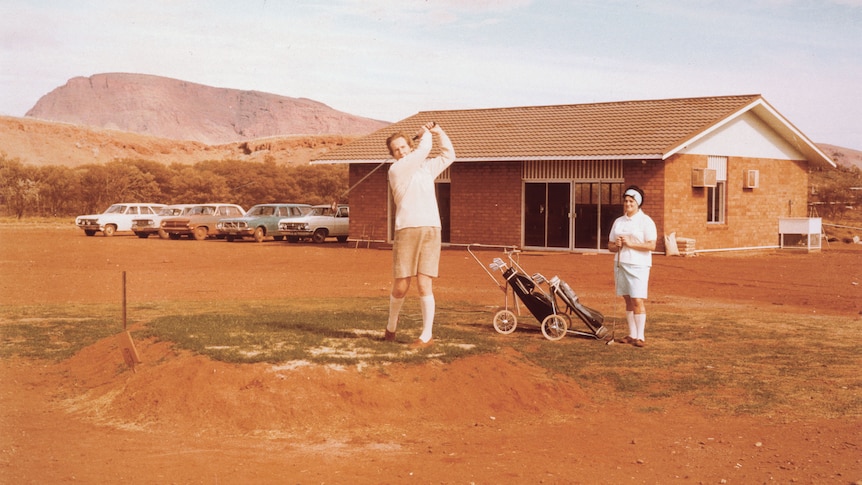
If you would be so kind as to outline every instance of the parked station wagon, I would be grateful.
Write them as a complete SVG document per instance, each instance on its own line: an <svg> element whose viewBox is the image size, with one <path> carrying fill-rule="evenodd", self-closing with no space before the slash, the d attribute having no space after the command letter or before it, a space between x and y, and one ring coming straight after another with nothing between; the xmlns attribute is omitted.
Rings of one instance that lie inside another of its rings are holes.
<svg viewBox="0 0 862 485"><path fill-rule="evenodd" d="M296 242L304 238L309 238L316 243L323 243L327 237L334 237L340 242L347 241L349 230L349 207L345 205L339 205L334 208L329 205L316 205L308 214L296 219L282 219L279 223L279 232L285 236L288 242Z"/></svg>
<svg viewBox="0 0 862 485"><path fill-rule="evenodd" d="M219 234L223 236L229 241L233 241L238 238L252 237L258 242L262 242L266 237L271 236L278 241L284 238L278 231L278 224L281 219L299 217L311 211L311 205L307 204L259 204L254 206L243 216L238 218L222 219L218 222L217 227Z"/></svg>
<svg viewBox="0 0 862 485"><path fill-rule="evenodd" d="M203 240L211 236L220 237L217 228L218 221L225 218L239 217L244 215L245 211L241 206L234 204L210 203L208 204L197 204L187 209L181 216L165 218L161 223L161 229L167 234L169 238L175 240L185 235L196 240Z"/></svg>
<svg viewBox="0 0 862 485"><path fill-rule="evenodd" d="M75 221L76 225L82 229L87 236L92 236L101 231L105 236L109 237L113 235L117 232L130 232L132 229L132 220L142 215L155 215L165 206L164 204L150 203L120 203L112 205L101 214L86 215L78 216Z"/></svg>
<svg viewBox="0 0 862 485"><path fill-rule="evenodd" d="M132 220L132 226L131 230L140 238L147 238L153 234L157 234L163 239L167 239L168 236L160 227L162 219L169 217L181 216L186 209L193 206L193 204L176 204L164 207L155 215L142 216Z"/></svg>

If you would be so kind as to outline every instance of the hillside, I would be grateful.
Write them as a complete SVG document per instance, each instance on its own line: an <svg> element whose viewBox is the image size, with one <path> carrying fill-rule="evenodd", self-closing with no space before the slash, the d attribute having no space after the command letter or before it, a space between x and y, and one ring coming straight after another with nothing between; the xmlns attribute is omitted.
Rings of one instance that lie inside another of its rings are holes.
<svg viewBox="0 0 862 485"><path fill-rule="evenodd" d="M18 159L23 163L36 166L57 165L72 167L93 163L102 164L117 159L144 159L164 163L193 164L200 161L229 159L242 160L263 160L269 156L279 164L305 164L325 152L353 140L355 136L330 135L270 137L262 139L216 145L210 145L193 141L181 141L112 130L96 129L65 123L49 122L31 119L0 116L0 153L11 159Z"/></svg>
<svg viewBox="0 0 862 485"><path fill-rule="evenodd" d="M76 77L45 95L27 112L26 117L105 129L136 133L175 140L190 140L212 145L277 136L300 135L363 135L387 126L388 122L369 119L338 111L322 103L308 99L286 97L268 93L214 87L151 75L122 73L108 73L84 77Z"/></svg>
<svg viewBox="0 0 862 485"><path fill-rule="evenodd" d="M827 144L818 144L819 148L833 159L839 167L855 167L862 170L862 151L845 148Z"/></svg>

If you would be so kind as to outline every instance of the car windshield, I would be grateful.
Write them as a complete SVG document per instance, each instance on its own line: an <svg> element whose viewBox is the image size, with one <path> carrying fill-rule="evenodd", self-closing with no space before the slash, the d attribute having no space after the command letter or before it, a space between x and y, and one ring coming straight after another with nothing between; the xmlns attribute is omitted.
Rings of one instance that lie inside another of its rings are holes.
<svg viewBox="0 0 862 485"><path fill-rule="evenodd" d="M116 204L111 206L104 212L107 213L118 213L123 214L126 210L126 206L124 205Z"/></svg>
<svg viewBox="0 0 862 485"><path fill-rule="evenodd" d="M184 210L183 208L177 207L164 207L159 213L159 215L166 216L177 216L182 214Z"/></svg>
<svg viewBox="0 0 862 485"><path fill-rule="evenodd" d="M252 216L267 216L274 215L276 208L275 206L256 206L249 210L247 215Z"/></svg>
<svg viewBox="0 0 862 485"><path fill-rule="evenodd" d="M192 215L198 215L202 214L206 215L210 215L215 213L215 207L211 206L195 206L188 211L187 214Z"/></svg>

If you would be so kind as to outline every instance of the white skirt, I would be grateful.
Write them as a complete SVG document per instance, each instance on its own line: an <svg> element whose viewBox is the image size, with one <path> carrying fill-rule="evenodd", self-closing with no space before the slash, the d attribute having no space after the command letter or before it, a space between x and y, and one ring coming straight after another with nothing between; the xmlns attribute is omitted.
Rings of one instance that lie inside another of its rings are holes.
<svg viewBox="0 0 862 485"><path fill-rule="evenodd" d="M614 270L616 293L619 296L628 296L632 298L646 299L648 296L648 285L650 270L650 266L634 265L626 263L617 263Z"/></svg>

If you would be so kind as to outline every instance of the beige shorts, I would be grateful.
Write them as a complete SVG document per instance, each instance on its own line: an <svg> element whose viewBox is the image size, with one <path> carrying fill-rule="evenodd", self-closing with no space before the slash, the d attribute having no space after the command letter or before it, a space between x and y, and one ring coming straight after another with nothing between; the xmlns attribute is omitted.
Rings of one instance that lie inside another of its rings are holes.
<svg viewBox="0 0 862 485"><path fill-rule="evenodd" d="M396 231L393 246L393 278L405 278L422 274L432 277L437 277L438 275L441 247L441 229L436 227L411 227Z"/></svg>

